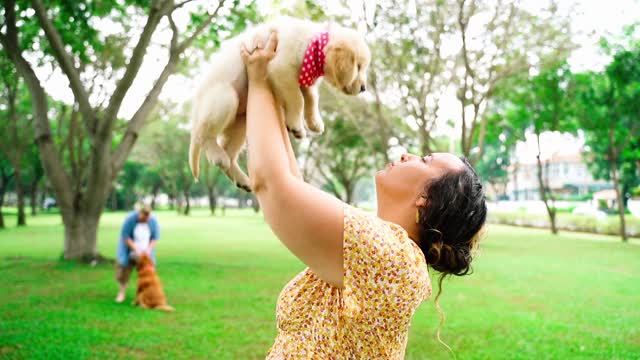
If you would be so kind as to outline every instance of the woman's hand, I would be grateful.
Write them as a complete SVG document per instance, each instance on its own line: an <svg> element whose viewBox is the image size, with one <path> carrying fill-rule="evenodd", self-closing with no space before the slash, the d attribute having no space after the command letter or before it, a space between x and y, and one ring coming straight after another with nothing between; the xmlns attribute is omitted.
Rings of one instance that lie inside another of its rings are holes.
<svg viewBox="0 0 640 360"><path fill-rule="evenodd" d="M265 47L263 44L260 35L256 35L253 40L252 50L247 49L246 45L242 43L241 50L241 56L246 66L249 83L265 82L267 79L267 66L269 62L275 55L277 44L277 34L275 31L271 31Z"/></svg>

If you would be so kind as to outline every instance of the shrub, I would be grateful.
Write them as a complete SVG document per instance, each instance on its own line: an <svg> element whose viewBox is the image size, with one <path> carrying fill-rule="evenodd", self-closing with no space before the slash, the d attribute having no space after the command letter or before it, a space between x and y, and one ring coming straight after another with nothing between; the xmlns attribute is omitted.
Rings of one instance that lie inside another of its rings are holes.
<svg viewBox="0 0 640 360"><path fill-rule="evenodd" d="M602 219L588 215L581 215L569 213L563 211L556 214L556 225L559 230L563 230L585 232L614 235L618 235L620 227L619 217L613 214ZM549 217L545 214L530 214L522 212L504 212L490 211L487 220L490 223L541 228L550 228ZM625 217L627 234L632 237L640 237L640 219L632 216Z"/></svg>

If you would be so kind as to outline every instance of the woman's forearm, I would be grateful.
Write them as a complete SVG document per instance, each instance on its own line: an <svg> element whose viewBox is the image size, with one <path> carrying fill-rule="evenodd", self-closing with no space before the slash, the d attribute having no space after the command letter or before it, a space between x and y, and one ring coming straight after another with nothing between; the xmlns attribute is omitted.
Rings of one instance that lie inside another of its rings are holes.
<svg viewBox="0 0 640 360"><path fill-rule="evenodd" d="M299 179L304 180L301 174L298 166L296 157L291 144L290 138L283 121L280 121L281 126L280 127L282 135L284 145L286 149L289 160L289 167L291 172L293 176Z"/></svg>
<svg viewBox="0 0 640 360"><path fill-rule="evenodd" d="M282 129L284 125L277 110L275 99L267 81L249 82L246 119L247 117L248 159L248 169L253 191L258 193L266 189L273 183L292 175L292 171L287 146L285 145L288 140L283 139Z"/></svg>

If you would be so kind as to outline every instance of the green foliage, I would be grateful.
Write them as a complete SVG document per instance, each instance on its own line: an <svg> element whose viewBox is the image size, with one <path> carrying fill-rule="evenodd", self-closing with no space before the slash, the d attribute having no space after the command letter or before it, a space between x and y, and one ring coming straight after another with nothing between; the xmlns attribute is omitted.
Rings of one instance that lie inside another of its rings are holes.
<svg viewBox="0 0 640 360"><path fill-rule="evenodd" d="M145 311L129 306L136 287L130 283L125 304L112 303L116 293L112 264L103 264L93 267L77 263L56 261L60 251L58 238L63 230L58 216L43 215L29 220L34 226L27 229L11 228L0 233L0 288L0 346L4 359L80 358L104 358L205 359L228 360L264 358L276 335L275 305L282 286L305 267L274 236L260 215L245 211L228 210L225 217L211 218L204 209L190 217L177 216L174 212L156 212L162 228L162 238L157 246L158 271L169 301L177 310L173 313ZM634 281L640 270L640 256L635 245L618 243L606 236L568 233L553 237L541 230L489 225L487 237L481 240L479 256L474 257L473 275L445 280L440 303L446 316L441 336L453 349L458 359L632 359L636 357L640 309L637 305L640 282ZM451 354L434 338L439 318L432 299L419 307L412 321L406 355L406 360L451 359ZM102 253L113 256L125 212L103 214L98 236L102 239L98 245ZM436 274L432 273L434 292Z"/></svg>
<svg viewBox="0 0 640 360"><path fill-rule="evenodd" d="M520 136L511 124L508 119L500 113L493 113L488 115L487 124L487 134L485 142L485 150L483 156L475 163L475 168L481 179L486 182L495 187L500 186L504 189L508 180L508 169L511 163L511 154L515 147L516 141L520 139Z"/></svg>
<svg viewBox="0 0 640 360"><path fill-rule="evenodd" d="M589 168L596 178L611 180L614 169L619 175L619 179L624 190L640 184L640 173L637 165L640 160L640 103L640 49L635 50L626 50L616 54L603 73L586 73L576 75L574 82L578 96L576 106L579 112L581 127L585 134L585 147Z"/></svg>

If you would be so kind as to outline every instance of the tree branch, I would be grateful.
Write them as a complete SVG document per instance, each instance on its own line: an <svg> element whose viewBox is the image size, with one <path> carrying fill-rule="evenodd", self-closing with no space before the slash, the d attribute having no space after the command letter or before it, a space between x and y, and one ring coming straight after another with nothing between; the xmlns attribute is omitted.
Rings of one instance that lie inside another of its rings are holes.
<svg viewBox="0 0 640 360"><path fill-rule="evenodd" d="M198 26L191 36L186 39L178 45L177 52L180 54L189 47L190 47L193 42L202 32L207 27L208 27L216 16L219 10L222 6L223 1L220 1L217 6L213 13L209 14L203 23Z"/></svg>
<svg viewBox="0 0 640 360"><path fill-rule="evenodd" d="M147 117L157 102L159 96L164 85L177 66L178 57L171 57L160 76L149 93L128 124L126 132L120 144L113 155L111 164L113 176L116 176L126 160L128 155L136 141Z"/></svg>
<svg viewBox="0 0 640 360"><path fill-rule="evenodd" d="M177 4L173 7L172 11L174 11L193 1L194 0L186 0L182 2Z"/></svg>
<svg viewBox="0 0 640 360"><path fill-rule="evenodd" d="M113 177L119 172L138 137L140 129L144 126L144 122L155 105L164 85L170 76L174 73L182 54L212 21L217 14L222 5L221 2L215 10L194 32L191 36L179 44L177 41L179 35L178 30L169 12L168 18L173 32L171 41L171 45L169 60L158 79L149 93L128 124L127 130L123 139L113 155L111 164Z"/></svg>
<svg viewBox="0 0 640 360"><path fill-rule="evenodd" d="M121 105L126 94L130 88L137 75L142 63L152 36L160 22L162 18L167 12L168 4L173 3L170 1L158 0L153 2L145 25L136 45L133 50L131 57L124 74L119 81L106 109L104 118L105 122L102 131L107 132L111 131Z"/></svg>
<svg viewBox="0 0 640 360"><path fill-rule="evenodd" d="M44 31L53 51L53 54L69 81L70 86L75 98L79 105L80 111L92 130L94 129L97 121L94 110L90 105L88 95L82 84L79 74L73 63L72 57L65 51L63 42L60 35L49 18L47 16L45 7L42 0L32 0L32 5L35 11L41 26Z"/></svg>

